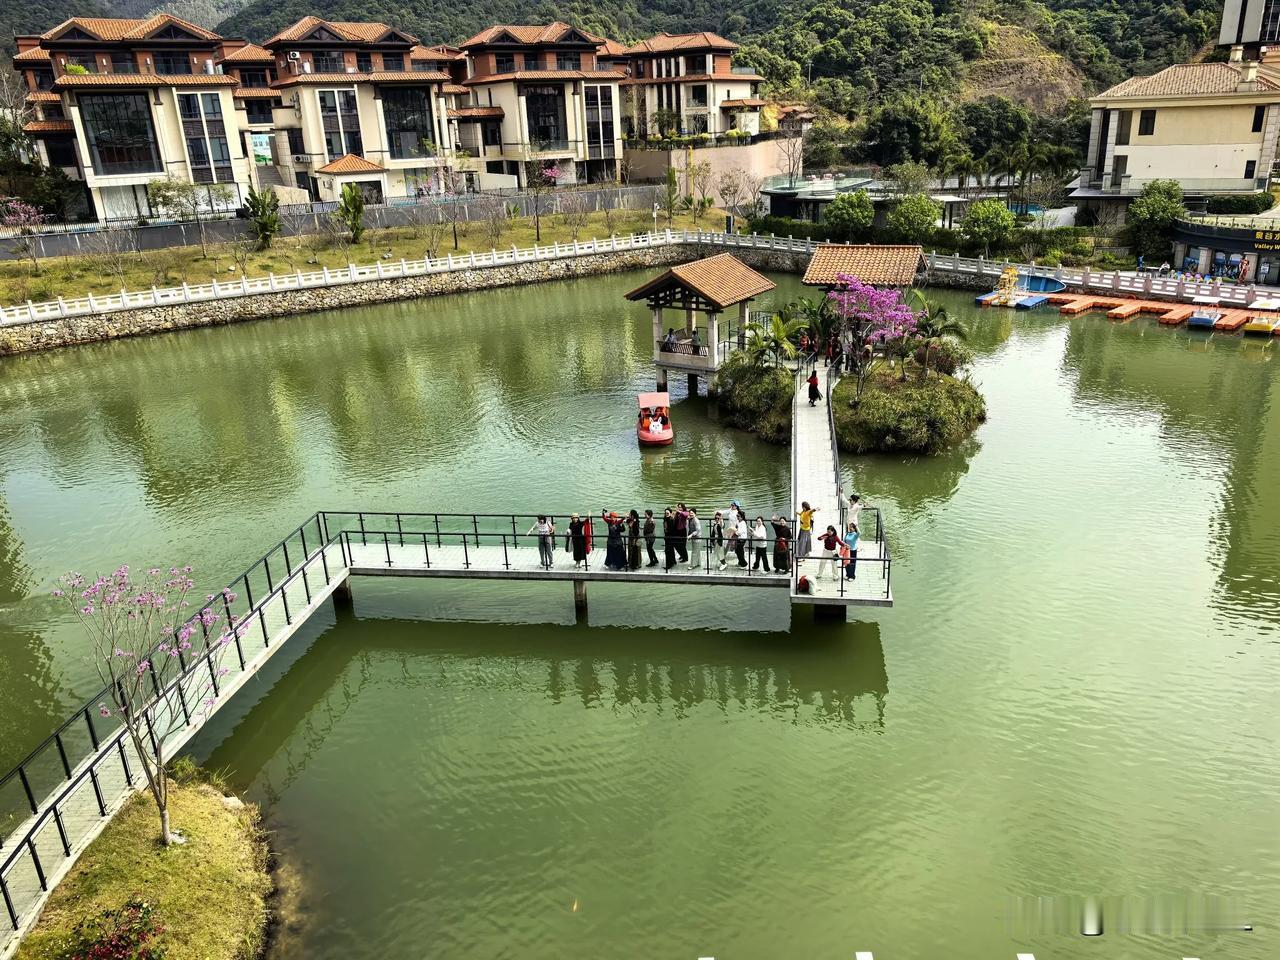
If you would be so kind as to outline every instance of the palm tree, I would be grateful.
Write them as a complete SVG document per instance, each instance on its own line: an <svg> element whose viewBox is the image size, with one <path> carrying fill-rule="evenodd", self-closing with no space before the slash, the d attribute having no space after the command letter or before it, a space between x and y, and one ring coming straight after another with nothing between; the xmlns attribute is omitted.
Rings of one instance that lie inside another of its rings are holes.
<svg viewBox="0 0 1280 960"><path fill-rule="evenodd" d="M948 337L961 341L967 340L970 332L968 327L961 319L951 316L944 305L927 299L920 290L913 290L910 296L912 309L917 315L916 335L924 342L924 360L921 371L921 379L927 377L931 355L944 339Z"/></svg>
<svg viewBox="0 0 1280 960"><path fill-rule="evenodd" d="M971 154L966 152L958 156L951 165L952 171L958 176L958 189L963 196L967 196L969 177L977 173L978 167L977 161Z"/></svg>
<svg viewBox="0 0 1280 960"><path fill-rule="evenodd" d="M789 305L781 311L772 315L766 323L752 323L748 328L747 344L745 348L748 358L754 365L761 366L771 360L773 366L781 367L785 360L794 358L797 354L796 339L801 331L805 329L806 322L802 318L789 315L793 308Z"/></svg>
<svg viewBox="0 0 1280 960"><path fill-rule="evenodd" d="M816 299L802 298L785 308L782 315L789 318L794 316L803 321L803 329L807 330L812 341L816 343L823 342L835 332L839 322L839 318L831 307L831 303L826 297Z"/></svg>

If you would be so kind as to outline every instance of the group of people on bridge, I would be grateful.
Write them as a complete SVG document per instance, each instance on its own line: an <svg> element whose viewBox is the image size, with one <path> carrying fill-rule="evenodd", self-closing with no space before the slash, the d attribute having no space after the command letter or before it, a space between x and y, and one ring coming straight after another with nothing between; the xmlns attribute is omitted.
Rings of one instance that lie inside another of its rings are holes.
<svg viewBox="0 0 1280 960"><path fill-rule="evenodd" d="M733 561L739 569L785 574L790 572L795 558L809 558L813 549L814 520L818 510L805 501L798 516L799 534L794 543L790 519L773 512L767 521L761 513L751 520L739 502L733 499L728 508L715 511L708 521L695 508L682 503L664 508L659 518L653 509L620 512L603 509L597 517L572 513L565 531L558 530L553 517L541 514L527 533L538 538L539 564L549 570L555 566L558 545L572 557L575 569L587 569L591 554L599 550L601 536L604 540L604 569L622 572L662 566L666 572L685 567L691 570L714 567L723 572ZM843 534L830 525L817 538L823 553L815 576L820 580L827 571L837 580L842 572L852 580L856 570L860 500L855 494L846 508L851 517ZM662 560L657 552L661 540Z"/></svg>

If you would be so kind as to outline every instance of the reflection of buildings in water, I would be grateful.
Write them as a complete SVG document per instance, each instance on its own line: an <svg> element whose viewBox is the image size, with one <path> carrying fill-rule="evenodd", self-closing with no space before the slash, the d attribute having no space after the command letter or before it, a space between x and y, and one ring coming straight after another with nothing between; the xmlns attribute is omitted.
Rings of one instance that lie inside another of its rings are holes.
<svg viewBox="0 0 1280 960"><path fill-rule="evenodd" d="M1244 607L1250 617L1280 618L1280 512L1273 499L1280 476L1280 366L1259 362L1245 351L1253 345L1239 338L1159 329L1160 336L1143 337L1141 325L1072 323L1063 363L1073 373L1076 393L1091 402L1102 401L1121 411L1134 409L1158 416L1165 432L1174 440L1189 439L1199 448L1211 450L1221 464L1224 479L1219 511L1211 528L1211 549L1222 558L1217 605L1223 613L1234 614ZM1199 505L1196 512L1210 512L1213 505Z"/></svg>
<svg viewBox="0 0 1280 960"><path fill-rule="evenodd" d="M201 761L211 769L229 769L231 781L241 790L256 783L271 804L300 776L354 703L380 689L500 684L493 669L475 670L476 662L514 669L519 683L539 689L554 704L573 698L585 706L628 707L649 703L677 718L706 702L725 710L764 711L782 723L835 725L863 733L883 732L887 677L878 623L852 623L841 629L824 629L800 622L788 636L731 635L631 629L562 628L537 625L496 626L479 631L395 620L345 621L324 634ZM198 756L210 746L198 739L191 750ZM395 669L387 669L388 655L395 657Z"/></svg>

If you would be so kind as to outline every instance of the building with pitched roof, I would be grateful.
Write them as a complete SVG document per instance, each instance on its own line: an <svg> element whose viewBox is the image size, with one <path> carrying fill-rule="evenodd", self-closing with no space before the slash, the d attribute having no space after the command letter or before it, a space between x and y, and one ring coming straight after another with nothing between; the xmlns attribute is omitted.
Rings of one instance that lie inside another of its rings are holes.
<svg viewBox="0 0 1280 960"><path fill-rule="evenodd" d="M14 68L24 73L35 118L27 127L42 160L85 184L87 204L98 219L128 219L165 214L151 205L147 184L168 176L226 189L207 191L207 206L213 209L235 209L252 181L250 163L236 125L235 79L220 70L225 41L219 35L167 13L143 19L71 18L43 34L18 38Z"/></svg>
<svg viewBox="0 0 1280 960"><path fill-rule="evenodd" d="M557 22L544 25L494 25L461 42L459 46L466 56L467 78L461 82L470 94L456 103L459 144L470 158L464 166L485 186L526 186L531 175L554 165L560 183L616 181L622 153L619 84L625 75L620 69L604 67L597 59L603 40L568 24Z"/></svg>
<svg viewBox="0 0 1280 960"><path fill-rule="evenodd" d="M1211 195L1253 193L1267 188L1276 157L1277 138L1280 134L1280 77L1264 63L1244 60L1240 48L1234 49L1230 62L1173 65L1151 76L1129 78L1091 99L1091 123L1086 162L1073 195L1082 210L1127 203L1155 178L1179 180L1191 205Z"/></svg>
<svg viewBox="0 0 1280 960"><path fill-rule="evenodd" d="M628 47L630 74L621 84L625 92L624 120L628 136L646 139L671 133L688 135L709 134L714 136L737 130L750 134L760 133L760 110L765 102L757 96L762 78L750 68L734 66L731 59L740 46L712 32L702 32L683 34L662 33Z"/></svg>
<svg viewBox="0 0 1280 960"><path fill-rule="evenodd" d="M458 52L448 47L423 47L417 38L384 23L331 21L308 15L261 44L273 56L275 77L267 86L280 97L281 106L275 109L270 149L281 182L304 191L314 200L334 200L345 182L357 182L370 203L437 190L454 163L454 141L448 115L454 95L445 91L463 75ZM331 165L349 155L367 160L372 167L353 179L335 176Z"/></svg>

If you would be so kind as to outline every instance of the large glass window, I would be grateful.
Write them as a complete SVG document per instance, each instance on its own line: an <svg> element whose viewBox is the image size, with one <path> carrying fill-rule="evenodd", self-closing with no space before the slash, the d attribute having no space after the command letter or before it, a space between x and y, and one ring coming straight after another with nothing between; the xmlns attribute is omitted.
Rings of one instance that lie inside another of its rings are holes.
<svg viewBox="0 0 1280 960"><path fill-rule="evenodd" d="M100 95L80 95L79 104L93 168L100 175L160 172L162 168L148 101L145 94Z"/></svg>
<svg viewBox="0 0 1280 960"><path fill-rule="evenodd" d="M685 55L685 74L705 74L709 72L707 69L707 58L705 54Z"/></svg>
<svg viewBox="0 0 1280 960"><path fill-rule="evenodd" d="M192 73L190 58L186 53L158 52L152 55L155 73L163 75L179 75Z"/></svg>
<svg viewBox="0 0 1280 960"><path fill-rule="evenodd" d="M403 54L398 54L383 53L383 68L387 71L404 71L404 58Z"/></svg>
<svg viewBox="0 0 1280 960"><path fill-rule="evenodd" d="M358 72L367 73L372 71L372 55L367 52L358 52L356 55L356 64Z"/></svg>
<svg viewBox="0 0 1280 960"><path fill-rule="evenodd" d="M535 149L548 150L562 150L568 147L565 97L561 86L530 86L523 91L526 98L528 127Z"/></svg>
<svg viewBox="0 0 1280 960"><path fill-rule="evenodd" d="M362 157L363 153L356 96L353 90L323 90L318 92L328 160L334 160L347 153Z"/></svg>
<svg viewBox="0 0 1280 960"><path fill-rule="evenodd" d="M511 54L495 54L495 73L499 74L515 72L515 57Z"/></svg>
<svg viewBox="0 0 1280 960"><path fill-rule="evenodd" d="M588 157L594 159L613 158L615 133L612 88L604 85L585 85L584 92L586 115L586 135L588 150Z"/></svg>
<svg viewBox="0 0 1280 960"><path fill-rule="evenodd" d="M317 73L340 73L345 72L344 60L341 51L324 51L313 53L313 70Z"/></svg>
<svg viewBox="0 0 1280 960"><path fill-rule="evenodd" d="M231 182L234 178L222 114L221 100L217 93L200 94L179 94L178 100L192 181L198 183Z"/></svg>
<svg viewBox="0 0 1280 960"><path fill-rule="evenodd" d="M273 122L273 99L267 98L256 98L245 100L247 122L251 124L268 124Z"/></svg>
<svg viewBox="0 0 1280 960"><path fill-rule="evenodd" d="M575 52L573 53L558 53L556 60L558 70L581 70L581 55Z"/></svg>
<svg viewBox="0 0 1280 960"><path fill-rule="evenodd" d="M390 87L382 89L382 108L389 142L390 156L394 159L405 159L432 155L432 151L424 149L424 142L431 143L436 140L429 88L423 87Z"/></svg>
<svg viewBox="0 0 1280 960"><path fill-rule="evenodd" d="M261 69L257 70L239 69L239 79L242 86L248 88L262 88L267 87L268 83L267 72Z"/></svg>
<svg viewBox="0 0 1280 960"><path fill-rule="evenodd" d="M126 53L113 53L111 56L111 72L117 74L132 74L138 72L136 61L132 54Z"/></svg>

